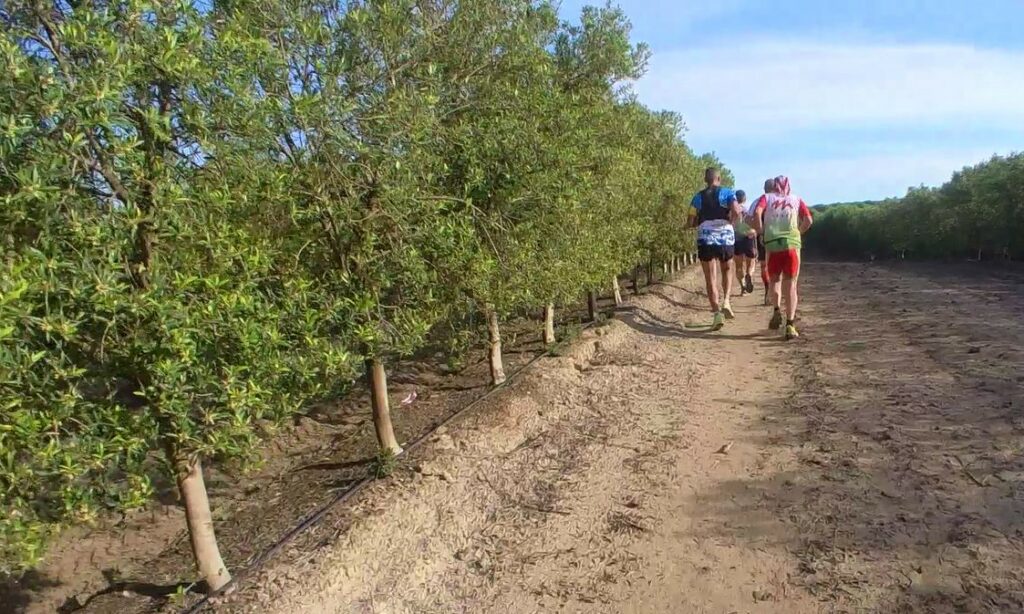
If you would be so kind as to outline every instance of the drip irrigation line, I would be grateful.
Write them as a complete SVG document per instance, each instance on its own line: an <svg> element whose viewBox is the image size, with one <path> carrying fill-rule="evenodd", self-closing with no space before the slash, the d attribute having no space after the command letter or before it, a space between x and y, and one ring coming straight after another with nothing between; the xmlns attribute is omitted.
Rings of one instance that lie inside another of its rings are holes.
<svg viewBox="0 0 1024 614"><path fill-rule="evenodd" d="M371 476L366 476L342 491L285 533L269 547L252 560L241 570L223 587L216 592L205 595L193 605L183 610L181 614L196 614L212 603L211 601L240 585L241 581L263 568L266 563L297 537L319 523L335 508L351 499L363 489L378 478ZM482 395L437 423L406 446L395 458L401 458L417 448L433 434L501 390L505 388L521 374L542 358L552 355L547 349L531 359L524 365L513 372L504 383L491 388ZM594 326L598 321L590 321L581 326L581 332Z"/></svg>

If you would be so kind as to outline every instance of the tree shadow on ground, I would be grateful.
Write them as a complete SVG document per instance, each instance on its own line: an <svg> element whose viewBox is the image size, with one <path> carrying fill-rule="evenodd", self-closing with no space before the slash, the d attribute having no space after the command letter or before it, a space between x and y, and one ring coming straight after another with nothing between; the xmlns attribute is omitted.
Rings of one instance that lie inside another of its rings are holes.
<svg viewBox="0 0 1024 614"><path fill-rule="evenodd" d="M677 308L697 312L706 312L705 308L700 307L693 305L684 303L674 299L659 291L652 291L649 295L657 297Z"/></svg>
<svg viewBox="0 0 1024 614"><path fill-rule="evenodd" d="M732 334L722 331L710 331L710 325L700 325L694 328L689 328L662 319L645 309L639 308L619 314L619 318L631 328L644 334L665 338L699 339L763 340L768 341L762 333L738 334Z"/></svg>
<svg viewBox="0 0 1024 614"><path fill-rule="evenodd" d="M0 578L0 612L17 614L26 611L32 600L33 592L49 587L58 586L59 583L35 571L30 571L17 578L12 577Z"/></svg>
<svg viewBox="0 0 1024 614"><path fill-rule="evenodd" d="M794 346L796 388L784 403L763 408L763 426L750 433L754 446L788 460L755 470L749 478L733 480L696 496L707 518L705 537L791 553L798 560L791 581L820 597L830 611L883 612L1024 611L1024 417L1020 412L1024 399L1019 374L1024 372L1024 320L1014 315L1024 302L1020 286L1014 302L964 304L934 301L935 284L903 267L898 278L890 271L846 265L819 277L809 275L807 323L817 331L816 339ZM849 288L886 287L886 293L847 292ZM996 332L980 324L993 322Z"/></svg>
<svg viewBox="0 0 1024 614"><path fill-rule="evenodd" d="M76 597L70 597L57 610L58 614L69 614L86 609L92 602L105 596L116 593L132 593L155 600L156 607L160 608L167 604L172 596L186 591L194 593L206 593L208 588L205 582L182 582L164 585L140 582L120 581L111 583L107 587L87 597L83 602Z"/></svg>
<svg viewBox="0 0 1024 614"><path fill-rule="evenodd" d="M703 291L690 289L680 285L667 282L662 282L660 285L674 289L684 293L699 297L706 297L706 295Z"/></svg>

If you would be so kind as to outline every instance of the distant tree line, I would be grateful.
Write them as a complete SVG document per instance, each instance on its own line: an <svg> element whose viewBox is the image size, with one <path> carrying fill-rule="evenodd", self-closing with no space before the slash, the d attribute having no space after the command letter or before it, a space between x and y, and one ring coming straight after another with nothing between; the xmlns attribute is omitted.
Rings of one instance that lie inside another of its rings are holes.
<svg viewBox="0 0 1024 614"><path fill-rule="evenodd" d="M807 245L810 252L832 257L851 258L979 259L1024 259L1024 154L1014 154L1005 157L999 156L955 173L947 183L937 188L912 188L905 197L878 202L840 203L816 207L816 221L809 234Z"/></svg>

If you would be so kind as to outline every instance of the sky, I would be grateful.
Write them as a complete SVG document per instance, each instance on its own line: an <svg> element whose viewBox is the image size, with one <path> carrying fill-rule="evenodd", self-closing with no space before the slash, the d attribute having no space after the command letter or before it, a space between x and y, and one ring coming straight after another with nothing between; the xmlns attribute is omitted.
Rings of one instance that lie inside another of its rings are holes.
<svg viewBox="0 0 1024 614"><path fill-rule="evenodd" d="M957 170L992 157L1024 150L1024 0L711 0L708 4L685 0L615 0L633 22L633 39L647 43L654 53L645 76L633 86L641 101L653 108L679 112L687 124L686 140L696 152L714 151L737 176L736 188L759 194L765 178L781 174L790 176L794 190L810 204L878 199L904 195L910 186L943 184ZM562 0L562 18L576 20L582 6L604 1Z"/></svg>

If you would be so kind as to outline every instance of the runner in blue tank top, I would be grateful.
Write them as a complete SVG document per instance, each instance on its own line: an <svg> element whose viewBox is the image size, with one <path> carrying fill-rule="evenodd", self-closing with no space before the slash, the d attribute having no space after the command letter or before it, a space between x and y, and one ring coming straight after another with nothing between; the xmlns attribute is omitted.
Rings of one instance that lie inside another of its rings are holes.
<svg viewBox="0 0 1024 614"><path fill-rule="evenodd" d="M698 256L701 262L706 284L707 293L714 317L711 330L720 330L724 325L725 318L732 319L734 315L730 305L735 237L734 224L743 216L734 193L731 189L721 186L721 176L716 168L708 168L705 172L706 188L695 195L691 203L689 227L697 229ZM722 301L720 301L716 278L721 278Z"/></svg>

